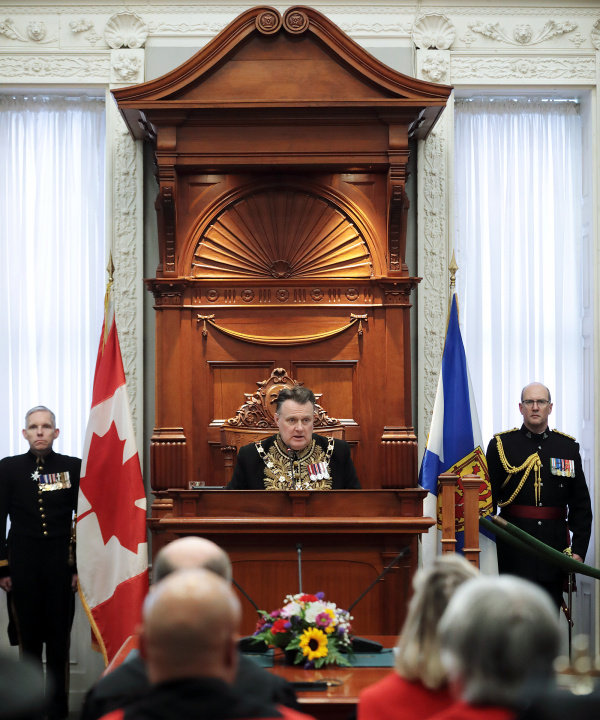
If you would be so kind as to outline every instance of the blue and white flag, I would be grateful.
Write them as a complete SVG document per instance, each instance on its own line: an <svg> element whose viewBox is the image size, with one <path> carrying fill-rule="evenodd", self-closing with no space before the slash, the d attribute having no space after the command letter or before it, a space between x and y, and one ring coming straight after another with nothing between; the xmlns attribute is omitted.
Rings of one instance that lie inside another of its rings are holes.
<svg viewBox="0 0 600 720"><path fill-rule="evenodd" d="M442 360L442 365L434 407L429 436L419 475L419 484L429 492L424 502L424 515L433 517L441 523L441 509L438 503L438 475L450 471L461 477L468 474L476 474L482 479L479 502L481 516L489 515L493 511L488 471L482 444L481 431L459 326L457 300L453 294ZM480 533L480 569L487 574L497 572L495 541ZM438 529L434 525L423 538L422 557L424 566L441 552ZM464 545L464 521L462 487L459 482L456 498L457 550L461 550Z"/></svg>

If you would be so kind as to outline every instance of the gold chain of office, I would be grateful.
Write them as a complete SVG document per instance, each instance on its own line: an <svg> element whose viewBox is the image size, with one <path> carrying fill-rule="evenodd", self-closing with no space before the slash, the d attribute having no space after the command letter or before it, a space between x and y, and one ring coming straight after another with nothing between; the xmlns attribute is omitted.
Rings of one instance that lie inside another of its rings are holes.
<svg viewBox="0 0 600 720"><path fill-rule="evenodd" d="M498 502L499 507L504 507L512 503L521 490L530 474L532 469L534 469L534 480L535 502L538 506L540 499L541 479L540 475L541 461L537 452L529 456L520 467L515 467L509 464L504 451L502 441L499 435L496 435L497 448L500 459L505 470L508 474L504 482L501 487L504 488L514 474L523 471L523 476L513 494L505 502Z"/></svg>

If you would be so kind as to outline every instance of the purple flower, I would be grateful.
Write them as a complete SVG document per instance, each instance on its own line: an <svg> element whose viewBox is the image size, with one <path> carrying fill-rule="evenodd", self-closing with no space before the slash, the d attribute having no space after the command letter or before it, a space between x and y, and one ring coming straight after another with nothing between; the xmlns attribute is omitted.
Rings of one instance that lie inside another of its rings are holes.
<svg viewBox="0 0 600 720"><path fill-rule="evenodd" d="M323 600L325 596L325 593L323 592L317 592L316 595L317 598L319 598L319 600Z"/></svg>
<svg viewBox="0 0 600 720"><path fill-rule="evenodd" d="M308 661L304 664L304 668L305 670L314 669L314 661Z"/></svg>
<svg viewBox="0 0 600 720"><path fill-rule="evenodd" d="M292 623L288 621L288 622L285 623L284 626L286 629L287 630L291 629L292 625Z"/></svg>
<svg viewBox="0 0 600 720"><path fill-rule="evenodd" d="M272 618L276 618L280 616L281 612L280 610L275 610L271 612L270 615Z"/></svg>
<svg viewBox="0 0 600 720"><path fill-rule="evenodd" d="M315 622L316 625L321 628L326 628L331 624L332 620L331 616L327 612L322 612L317 615Z"/></svg>

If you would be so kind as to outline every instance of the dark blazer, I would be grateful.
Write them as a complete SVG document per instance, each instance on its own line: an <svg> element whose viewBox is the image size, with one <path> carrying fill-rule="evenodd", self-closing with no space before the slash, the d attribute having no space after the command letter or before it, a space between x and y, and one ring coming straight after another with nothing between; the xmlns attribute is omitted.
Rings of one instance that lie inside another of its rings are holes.
<svg viewBox="0 0 600 720"><path fill-rule="evenodd" d="M265 463L258 453L255 443L251 443L240 448L232 479L227 486L228 489L243 490L260 490L264 488ZM344 440L334 439L334 447L329 464L329 472L332 479L332 489L360 489L360 485L350 453L350 446ZM328 438L314 433L313 438L319 447L326 451L328 443ZM262 446L267 454L277 437L277 434L262 440Z"/></svg>
<svg viewBox="0 0 600 720"><path fill-rule="evenodd" d="M145 664L137 650L133 650L123 663L114 670L100 679L87 693L81 715L81 720L95 720L119 708L126 708L149 696L151 687L147 675ZM279 704L294 708L298 707L294 690L290 683L260 667L252 660L241 653L234 685L235 690L244 697L251 696L258 702Z"/></svg>

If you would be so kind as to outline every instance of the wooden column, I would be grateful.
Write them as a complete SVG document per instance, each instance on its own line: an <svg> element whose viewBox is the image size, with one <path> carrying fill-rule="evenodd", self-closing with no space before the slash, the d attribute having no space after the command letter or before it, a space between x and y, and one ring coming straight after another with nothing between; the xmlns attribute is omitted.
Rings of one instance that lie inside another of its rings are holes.
<svg viewBox="0 0 600 720"><path fill-rule="evenodd" d="M442 501L442 553L446 553L455 552L456 541L455 536L455 494L458 481L458 476L452 473L442 473L438 479L438 493L441 493Z"/></svg>
<svg viewBox="0 0 600 720"><path fill-rule="evenodd" d="M465 524L464 551L465 558L476 567L479 568L480 547L479 546L479 488L481 484L481 478L476 475L467 475L462 478L462 484L464 491L464 520Z"/></svg>

